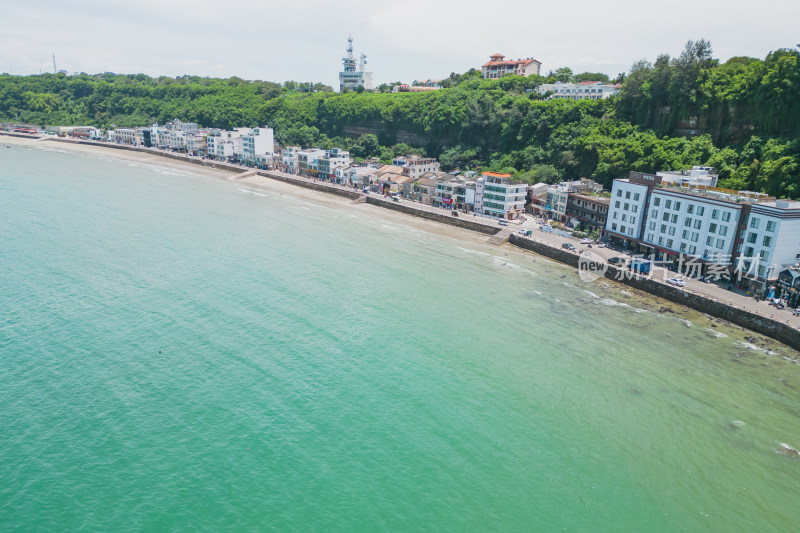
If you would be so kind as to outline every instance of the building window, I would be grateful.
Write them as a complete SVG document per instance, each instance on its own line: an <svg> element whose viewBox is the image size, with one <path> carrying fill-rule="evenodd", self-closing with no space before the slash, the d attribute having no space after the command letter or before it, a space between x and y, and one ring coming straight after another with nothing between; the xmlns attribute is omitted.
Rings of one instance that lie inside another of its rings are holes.
<svg viewBox="0 0 800 533"><path fill-rule="evenodd" d="M691 245L688 250L688 253L692 255L694 255L696 252L696 247L695 245Z"/></svg>
<svg viewBox="0 0 800 533"><path fill-rule="evenodd" d="M630 191L626 191L625 199L626 197L626 199L630 199L631 197L631 193Z"/></svg>
<svg viewBox="0 0 800 533"><path fill-rule="evenodd" d="M670 217L669 213L667 212L666 211L663 215L662 219L664 222L668 222Z"/></svg>
<svg viewBox="0 0 800 533"><path fill-rule="evenodd" d="M621 219L624 222L628 221L627 220L627 215L624 213L623 212Z"/></svg>
<svg viewBox="0 0 800 533"><path fill-rule="evenodd" d="M683 230L681 236L682 239L687 240L689 237L689 231L687 230Z"/></svg>
<svg viewBox="0 0 800 533"><path fill-rule="evenodd" d="M652 242L654 237L654 234L652 233L648 233L647 240L647 241Z"/></svg>
<svg viewBox="0 0 800 533"><path fill-rule="evenodd" d="M768 247L770 247L772 237L770 236L765 236L763 239L763 246Z"/></svg>
<svg viewBox="0 0 800 533"><path fill-rule="evenodd" d="M686 252L687 247L686 243L681 243L680 246L680 252Z"/></svg>
<svg viewBox="0 0 800 533"><path fill-rule="evenodd" d="M651 218L657 218L658 216L658 210L652 210L651 214L650 215Z"/></svg>
<svg viewBox="0 0 800 533"><path fill-rule="evenodd" d="M704 207L702 206L698 206L696 215L697 214L699 216L703 216L704 212Z"/></svg>
<svg viewBox="0 0 800 533"><path fill-rule="evenodd" d="M694 211L694 206L693 204L689 204L687 208L687 212L688 214L692 214Z"/></svg>
<svg viewBox="0 0 800 533"><path fill-rule="evenodd" d="M719 229L719 233L721 236L725 236L727 235L728 227L726 226L720 226Z"/></svg>
<svg viewBox="0 0 800 533"><path fill-rule="evenodd" d="M688 217L687 217L684 222L685 227L691 227L692 223L692 219Z"/></svg>
<svg viewBox="0 0 800 533"><path fill-rule="evenodd" d="M719 216L719 210L717 209L712 209L711 219L718 220Z"/></svg>
<svg viewBox="0 0 800 533"><path fill-rule="evenodd" d="M715 223L711 223L709 227L709 232L712 233L716 233L717 228L717 224Z"/></svg>
<svg viewBox="0 0 800 533"><path fill-rule="evenodd" d="M674 224L677 224L678 220L678 216L677 214L673 214L671 218L671 222Z"/></svg>
<svg viewBox="0 0 800 533"><path fill-rule="evenodd" d="M666 233L667 228L666 224L662 224L660 228L660 232L662 233Z"/></svg>
<svg viewBox="0 0 800 533"><path fill-rule="evenodd" d="M638 206L637 205L633 205L632 208L632 212L635 213L637 212L638 208Z"/></svg>
<svg viewBox="0 0 800 533"><path fill-rule="evenodd" d="M774 232L776 226L776 222L772 220L770 220L769 222L768 220L766 227L766 231L770 232Z"/></svg>
<svg viewBox="0 0 800 533"><path fill-rule="evenodd" d="M617 225L616 223L612 223L612 230L616 231L617 229ZM615 214L616 216L616 213Z"/></svg>
<svg viewBox="0 0 800 533"><path fill-rule="evenodd" d="M654 230L656 225L655 221L650 221L649 226L648 226L650 230Z"/></svg>
<svg viewBox="0 0 800 533"><path fill-rule="evenodd" d="M667 199L665 203L665 209L670 209L671 207L672 201L669 199Z"/></svg>
<svg viewBox="0 0 800 533"><path fill-rule="evenodd" d="M639 199L639 193L634 193L634 198L632 198L636 201L640 200Z"/></svg>
<svg viewBox="0 0 800 533"><path fill-rule="evenodd" d="M716 248L719 249L723 249L724 245L724 239L717 239L716 242Z"/></svg>
<svg viewBox="0 0 800 533"><path fill-rule="evenodd" d="M672 248L673 246L673 241L672 239L668 239L666 242L666 245L668 248Z"/></svg>
<svg viewBox="0 0 800 533"><path fill-rule="evenodd" d="M620 232L624 234L627 233L627 229L626 226L620 226Z"/></svg>
<svg viewBox="0 0 800 533"><path fill-rule="evenodd" d="M750 228L754 229L758 229L758 228L760 224L760 219L755 217L752 217L750 223Z"/></svg>
<svg viewBox="0 0 800 533"><path fill-rule="evenodd" d="M656 207L660 205L660 197L655 197L653 201L653 205L656 206Z"/></svg>
<svg viewBox="0 0 800 533"><path fill-rule="evenodd" d="M754 248L750 247L746 247L745 250L744 256L747 258L753 258Z"/></svg>
<svg viewBox="0 0 800 533"><path fill-rule="evenodd" d="M620 201L616 201L615 204L615 208L619 208L620 206Z"/></svg>
<svg viewBox="0 0 800 533"><path fill-rule="evenodd" d="M694 223L694 229L700 229L702 225L702 220L700 219L696 219Z"/></svg>
<svg viewBox="0 0 800 533"><path fill-rule="evenodd" d="M681 204L680 202L675 202L674 210L680 210Z"/></svg>
<svg viewBox="0 0 800 533"><path fill-rule="evenodd" d="M712 246L714 242L714 238L712 236L708 236L706 240L706 245L708 246Z"/></svg>
<svg viewBox="0 0 800 533"><path fill-rule="evenodd" d="M757 237L756 233L750 232L747 237L747 242L750 243L755 243L757 239Z"/></svg>
<svg viewBox="0 0 800 533"><path fill-rule="evenodd" d="M732 214L728 211L722 213L722 219L725 223L726 222L730 221L731 215Z"/></svg>
<svg viewBox="0 0 800 533"><path fill-rule="evenodd" d="M663 245L664 238L663 236L659 236L658 241L658 245L661 246Z"/></svg>
<svg viewBox="0 0 800 533"><path fill-rule="evenodd" d="M768 251L764 250L762 250L759 255L760 259L764 262L768 261L769 254Z"/></svg>
<svg viewBox="0 0 800 533"><path fill-rule="evenodd" d="M621 197L622 195L622 191L623 190L619 189L617 191L617 197ZM617 206L618 208L618 205Z"/></svg>

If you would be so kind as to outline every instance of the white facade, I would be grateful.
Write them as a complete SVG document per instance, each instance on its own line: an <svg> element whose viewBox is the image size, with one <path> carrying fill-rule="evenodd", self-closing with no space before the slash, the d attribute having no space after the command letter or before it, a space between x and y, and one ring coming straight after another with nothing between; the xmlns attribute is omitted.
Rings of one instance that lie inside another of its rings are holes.
<svg viewBox="0 0 800 533"><path fill-rule="evenodd" d="M628 179L617 179L613 182L606 226L606 230L627 239L641 239L641 223L645 213L645 207L648 195L648 186L630 183Z"/></svg>
<svg viewBox="0 0 800 533"><path fill-rule="evenodd" d="M108 138L109 142L134 146L139 144L139 134L137 129L131 128L118 128L113 130L108 130Z"/></svg>
<svg viewBox="0 0 800 533"><path fill-rule="evenodd" d="M549 92L554 93L547 99L570 99L574 100L593 99L604 99L618 93L621 89L621 85L618 85L596 81L588 81L590 82L571 83L557 82L553 84L542 84L536 88L538 93L543 95Z"/></svg>
<svg viewBox="0 0 800 533"><path fill-rule="evenodd" d="M297 174L297 152L300 151L300 147L294 146L290 146L285 148L281 155L281 163L283 166L283 171L291 174Z"/></svg>
<svg viewBox="0 0 800 533"><path fill-rule="evenodd" d="M475 212L493 217L502 218L514 217L518 213L524 210L525 199L527 191L527 185L520 183L510 183L511 175L488 172L484 172L476 183L474 206Z"/></svg>
<svg viewBox="0 0 800 533"><path fill-rule="evenodd" d="M231 131L217 130L210 133L207 138L207 144L208 156L217 160L227 160L242 152L242 147L241 132L237 131Z"/></svg>
<svg viewBox="0 0 800 533"><path fill-rule="evenodd" d="M675 253L682 253L709 261L728 264L731 257L741 211L741 205L694 196L676 191L654 189L650 198L643 241L659 249Z"/></svg>
<svg viewBox="0 0 800 533"><path fill-rule="evenodd" d="M340 88L340 92L347 90L354 90L361 86L368 91L373 89L372 73L363 71L366 61L366 56L362 53L358 61L353 54L352 37L348 37L348 47L346 52L346 56L342 58L343 64L343 69L339 74Z"/></svg>
<svg viewBox="0 0 800 533"><path fill-rule="evenodd" d="M265 127L261 128L248 129L243 132L241 137L242 143L242 151L241 158L242 162L250 166L261 165L265 165L271 160L274 149L274 137L272 128Z"/></svg>
<svg viewBox="0 0 800 533"><path fill-rule="evenodd" d="M758 278L771 278L777 276L782 267L800 262L800 202L777 200L777 201L753 204L748 217L745 221L741 250L737 250L741 256L741 269Z"/></svg>

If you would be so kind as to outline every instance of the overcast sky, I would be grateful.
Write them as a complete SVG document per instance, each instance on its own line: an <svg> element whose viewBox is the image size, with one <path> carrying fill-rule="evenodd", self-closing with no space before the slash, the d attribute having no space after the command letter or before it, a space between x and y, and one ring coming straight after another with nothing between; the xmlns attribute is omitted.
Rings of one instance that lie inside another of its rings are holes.
<svg viewBox="0 0 800 533"><path fill-rule="evenodd" d="M0 0L0 71L27 75L53 71L53 53L59 70L91 73L110 72L173 76L187 74L217 77L236 77L281 82L288 80L323 82L336 88L348 34L353 36L356 55L363 51L368 57L367 70L374 72L375 83L444 77L482 65L492 53L501 53L510 58L534 57L542 62L542 73L567 65L576 72L603 72L612 76L629 70L634 61L644 58L652 61L662 52L677 57L687 40L705 38L711 42L715 57L723 61L739 54L762 58L770 51L800 44L800 0L770 0L763 4L740 0L672 0L668 2L648 2L641 0L542 2L515 0L382 0L367 2L353 0L282 2L250 0L136 0L132 2L109 0Z"/></svg>

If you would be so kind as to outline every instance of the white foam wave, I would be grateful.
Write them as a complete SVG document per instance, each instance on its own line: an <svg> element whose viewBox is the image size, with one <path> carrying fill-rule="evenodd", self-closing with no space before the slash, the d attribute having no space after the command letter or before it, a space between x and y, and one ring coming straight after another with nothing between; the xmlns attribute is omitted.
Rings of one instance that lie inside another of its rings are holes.
<svg viewBox="0 0 800 533"><path fill-rule="evenodd" d="M712 334L713 337L718 338L723 338L727 337L727 335L711 328L705 328L705 330Z"/></svg>
<svg viewBox="0 0 800 533"><path fill-rule="evenodd" d="M592 298L597 299L598 299L601 297L596 294L588 290L585 290L584 288L584 292Z"/></svg>

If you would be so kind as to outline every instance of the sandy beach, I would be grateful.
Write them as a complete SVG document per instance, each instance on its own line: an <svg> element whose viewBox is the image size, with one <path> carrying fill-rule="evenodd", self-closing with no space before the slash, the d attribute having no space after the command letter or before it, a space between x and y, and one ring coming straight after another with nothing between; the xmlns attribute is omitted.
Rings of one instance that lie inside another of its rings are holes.
<svg viewBox="0 0 800 533"><path fill-rule="evenodd" d="M111 147L54 141L50 139L12 137L3 135L0 139L0 149L6 145L23 146L54 150L60 150L102 156L144 165L151 165L183 172L202 178L207 178L230 182L233 187L250 189L285 196L287 200L298 199L316 205L349 210L393 224L404 225L461 242L468 246L487 247L492 253L526 265L530 270L548 270L554 275L578 279L577 272L572 268L509 244L491 246L487 244L488 236L476 232L405 214L365 203L355 203L347 198L297 186L267 177L255 175L240 177L249 170L245 168L228 171L200 165L188 161L135 150L122 150ZM606 280L600 280L585 287L592 291L635 307L686 319L704 328L715 328L718 332L737 337L762 347L780 346L795 359L798 353L765 336L643 292Z"/></svg>

